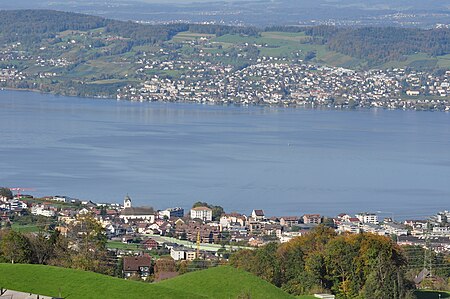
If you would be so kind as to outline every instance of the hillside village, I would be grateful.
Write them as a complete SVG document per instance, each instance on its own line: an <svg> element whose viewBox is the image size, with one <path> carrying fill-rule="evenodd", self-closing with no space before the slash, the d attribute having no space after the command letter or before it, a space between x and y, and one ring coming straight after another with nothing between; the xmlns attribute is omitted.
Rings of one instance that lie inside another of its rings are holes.
<svg viewBox="0 0 450 299"><path fill-rule="evenodd" d="M125 197L123 204L103 203L94 203L90 201L83 201L65 196L53 196L37 199L27 195L20 195L13 198L0 197L1 227L16 227L15 222L28 215L38 216L42 222L66 235L70 233L70 224L76 222L82 215L92 215L103 227L108 238L109 250L119 257L124 257L123 276L129 278L138 274L144 278L150 275L150 266L154 258L160 256L170 256L175 263L200 259L216 263L227 259L231 252L240 248L260 247L271 242L285 243L296 237L307 234L315 227L321 224L332 227L339 233L349 233L353 234L368 232L394 238L399 245L415 245L432 250L438 253L450 253L450 211L440 212L428 219L397 221L391 217L380 219L378 214L365 212L354 215L343 213L331 218L316 214L293 215L273 217L269 216L261 209L255 209L248 215L236 213L226 213L214 206L197 206L187 211L179 207L158 210L148 207L134 207L129 196ZM177 274L172 264L171 271L164 273L160 280ZM43 217L49 221L42 221Z"/></svg>
<svg viewBox="0 0 450 299"><path fill-rule="evenodd" d="M450 111L450 96L450 70L437 76L427 72L396 68L384 70L357 71L340 67L322 66L298 60L290 63L286 58L266 57L257 58L256 63L235 71L231 65L212 64L203 57L213 54L203 54L198 61L163 61L142 59L137 62L139 67L138 73L150 69L156 69L160 71L173 70L188 70L178 79L165 78L156 75L137 86L131 84L119 90L116 98L137 101L188 102L223 104L254 105L270 105L296 107L361 108L377 107L392 109L437 110Z"/></svg>
<svg viewBox="0 0 450 299"><path fill-rule="evenodd" d="M291 107L362 108L375 108L450 111L450 72L445 68L382 67L376 68L357 68L336 66L316 58L317 52L302 50L304 36L296 37L301 41L288 53L263 54L277 48L277 43L288 42L290 37L279 33L266 33L279 39L272 39L273 45L250 37L231 35L224 39L219 39L210 34L199 34L187 32L161 45L138 49L131 55L112 55L107 53L115 44L123 41L123 37L98 31L94 32L63 32L37 49L30 50L19 42L0 46L0 88L13 88L43 91L66 95L84 96L136 101L185 102L246 105L265 105ZM92 53L93 57L108 57L98 60L80 61L79 56L64 54L78 51Z"/></svg>

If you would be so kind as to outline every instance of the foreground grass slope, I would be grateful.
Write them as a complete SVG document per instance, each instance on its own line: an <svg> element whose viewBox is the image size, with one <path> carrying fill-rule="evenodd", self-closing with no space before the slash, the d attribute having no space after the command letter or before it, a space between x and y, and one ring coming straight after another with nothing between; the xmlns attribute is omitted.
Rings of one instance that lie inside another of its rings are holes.
<svg viewBox="0 0 450 299"><path fill-rule="evenodd" d="M275 287L269 283L247 272L228 266L223 266L201 271L193 272L168 280L160 282L158 285L171 289L181 291L186 289L198 294L203 294L211 298L294 298L280 289Z"/></svg>
<svg viewBox="0 0 450 299"><path fill-rule="evenodd" d="M11 264L0 264L0 287L15 290L57 297L61 294L61 296L73 299L78 298L207 298L201 296L183 291L167 289L159 285L124 280L90 272L39 265Z"/></svg>
<svg viewBox="0 0 450 299"><path fill-rule="evenodd" d="M219 267L187 274L164 282L153 284L130 281L89 272L41 265L0 264L0 287L15 290L51 296L60 296L72 299L81 298L204 298L235 298L239 296L249 295L253 298L294 298L281 290L251 274L231 267Z"/></svg>

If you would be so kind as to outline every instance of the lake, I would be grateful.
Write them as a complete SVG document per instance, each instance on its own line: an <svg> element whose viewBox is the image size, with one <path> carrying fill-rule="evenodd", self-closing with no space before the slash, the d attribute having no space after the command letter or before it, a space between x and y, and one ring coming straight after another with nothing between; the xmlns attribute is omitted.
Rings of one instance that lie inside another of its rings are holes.
<svg viewBox="0 0 450 299"><path fill-rule="evenodd" d="M444 209L450 209L450 114L442 112L389 111L376 109L352 111L300 109L264 107L209 106L196 104L162 103L138 103L122 101L61 97L36 93L2 90L0 94L0 186L34 188L33 196L63 195L100 202L121 202L126 194L130 195L134 205L151 206L160 209L177 206L188 208L196 201L204 201L223 206L227 212L235 211L249 214L252 209L264 209L269 216L301 215L307 213L320 213L332 217L342 212L381 211L384 216L393 216L397 219L422 218Z"/></svg>

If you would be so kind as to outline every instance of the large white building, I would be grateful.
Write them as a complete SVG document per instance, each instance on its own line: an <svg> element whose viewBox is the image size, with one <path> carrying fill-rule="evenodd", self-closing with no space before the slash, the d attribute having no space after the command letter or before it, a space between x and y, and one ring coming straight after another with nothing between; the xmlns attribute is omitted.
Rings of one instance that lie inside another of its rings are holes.
<svg viewBox="0 0 450 299"><path fill-rule="evenodd" d="M181 218L184 216L184 209L179 207L174 207L176 208L169 208L165 210L159 212L159 216L162 218L166 217L169 219L176 217Z"/></svg>
<svg viewBox="0 0 450 299"><path fill-rule="evenodd" d="M354 215L361 221L359 222L366 223L377 224L379 223L377 214L373 213L369 213L365 212L366 213L361 213Z"/></svg>
<svg viewBox="0 0 450 299"><path fill-rule="evenodd" d="M197 208L192 208L190 211L190 218L193 219L200 219L204 221L212 221L212 209L211 209L207 207L195 207Z"/></svg>
<svg viewBox="0 0 450 299"><path fill-rule="evenodd" d="M55 211L54 210L41 205L34 205L31 209L31 214L35 215L39 215L47 217L52 217L56 215Z"/></svg>

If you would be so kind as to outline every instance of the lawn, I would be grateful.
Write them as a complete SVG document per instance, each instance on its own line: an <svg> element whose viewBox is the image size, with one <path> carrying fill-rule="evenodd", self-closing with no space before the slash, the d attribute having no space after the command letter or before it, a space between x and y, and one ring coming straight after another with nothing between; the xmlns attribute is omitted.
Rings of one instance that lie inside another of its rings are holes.
<svg viewBox="0 0 450 299"><path fill-rule="evenodd" d="M60 296L73 299L80 298L106 298L110 299L121 298L235 298L247 296L254 298L295 298L265 281L247 272L227 266L223 266L190 273L158 283L149 283L130 281L85 271L38 265L8 264L0 264L0 287L8 289L50 296Z"/></svg>
<svg viewBox="0 0 450 299"><path fill-rule="evenodd" d="M25 233L39 232L41 230L46 226L44 225L33 224L27 225L22 225L15 223L10 227L13 229L13 230L18 232Z"/></svg>
<svg viewBox="0 0 450 299"><path fill-rule="evenodd" d="M110 298L108 299L121 298L208 298L198 294L194 294L181 290L172 290L159 285L125 280L94 273L90 272L46 266L38 265L0 264L0 287L15 290L56 297L60 296L73 299L80 298Z"/></svg>
<svg viewBox="0 0 450 299"><path fill-rule="evenodd" d="M138 243L132 244L128 244L118 241L109 241L107 242L107 246L108 248L117 249L129 250L138 251L142 251L142 245Z"/></svg>
<svg viewBox="0 0 450 299"><path fill-rule="evenodd" d="M215 37L215 35L214 34L198 33L196 33L187 31L185 32L181 32L177 34L173 37L173 40L180 41L188 41L198 39L204 37L202 38L207 38L209 39Z"/></svg>
<svg viewBox="0 0 450 299"><path fill-rule="evenodd" d="M203 294L211 298L235 298L239 297L244 298L295 298L280 289L265 281L247 272L228 266L220 266L222 267L211 268L207 270L192 272L158 283L158 285L166 287L170 289L182 291L188 289L192 292L199 294Z"/></svg>
<svg viewBox="0 0 450 299"><path fill-rule="evenodd" d="M285 40L289 41L300 42L304 42L308 41L312 38L308 36L306 36L304 32L295 33L285 32L264 32L260 35L263 37L275 39Z"/></svg>

